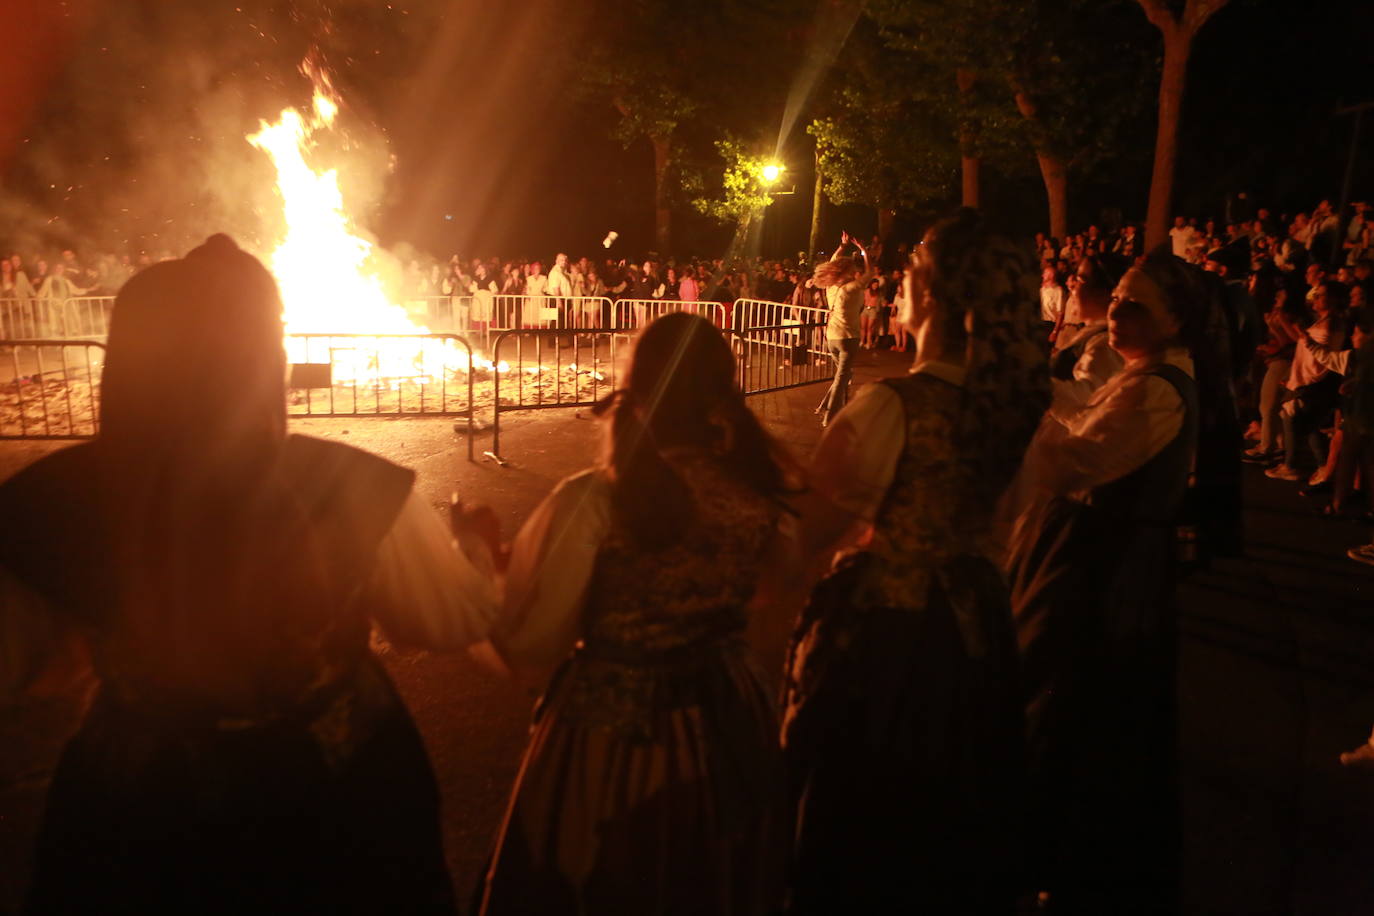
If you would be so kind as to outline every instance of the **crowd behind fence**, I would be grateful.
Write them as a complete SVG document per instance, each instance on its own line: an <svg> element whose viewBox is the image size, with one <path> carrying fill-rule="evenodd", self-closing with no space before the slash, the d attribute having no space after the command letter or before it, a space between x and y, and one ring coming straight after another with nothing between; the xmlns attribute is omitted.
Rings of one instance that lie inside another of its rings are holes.
<svg viewBox="0 0 1374 916"><path fill-rule="evenodd" d="M500 415L509 411L593 405L614 390L618 353L636 331L672 310L699 314L730 336L739 362L740 385L748 395L829 379L831 370L824 346L825 309L749 298L732 303L596 297L498 296L485 303L478 297L433 297L405 302L414 318L422 311L429 321L414 334L287 334L285 345L290 366L288 415L293 418L358 417L460 417L466 422L471 458L475 414L489 412L493 418L493 454L499 454ZM5 335L0 348L8 373L0 392L0 439L89 438L98 432L100 370L112 297L79 297L46 315L0 303ZM25 334L36 314L58 333L40 338Z"/></svg>

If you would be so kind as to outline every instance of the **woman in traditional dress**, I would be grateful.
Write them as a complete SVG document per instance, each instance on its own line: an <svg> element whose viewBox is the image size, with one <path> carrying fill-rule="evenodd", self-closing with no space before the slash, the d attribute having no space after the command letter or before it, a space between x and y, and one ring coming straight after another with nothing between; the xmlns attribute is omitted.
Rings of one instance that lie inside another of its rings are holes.
<svg viewBox="0 0 1374 916"><path fill-rule="evenodd" d="M1032 797L1036 802L1035 878L1059 913L1163 913L1176 911L1175 717L1174 713L1176 533L1194 455L1199 413L1191 359L1180 342L1185 316L1192 310L1193 269L1165 252L1126 272L1113 294L1108 321L1109 344L1125 359L1125 367L1083 405L1051 409L1027 454L1008 565L1028 700Z"/></svg>
<svg viewBox="0 0 1374 916"><path fill-rule="evenodd" d="M797 823L790 877L790 914L1010 912L1015 904L1023 746L1015 644L1006 588L984 545L996 499L1011 479L1049 398L1049 380L1038 303L1038 274L1033 254L990 234L975 211L965 210L929 230L910 270L904 322L917 336L912 373L863 388L828 428L813 463L801 541L803 557L827 558L837 546L859 540L865 548L843 555L812 596L793 637L786 679L782 735Z"/></svg>
<svg viewBox="0 0 1374 916"><path fill-rule="evenodd" d="M564 480L525 525L512 547L503 617L491 639L500 656L514 668L557 669L536 711L531 738L480 895L481 914L763 914L776 911L786 830L781 828L781 774L773 706L743 643L748 607L760 579L774 563L791 479L779 450L744 403L729 346L718 330L699 316L673 312L652 323L638 339L626 386L602 406L610 421L605 464Z"/></svg>
<svg viewBox="0 0 1374 916"><path fill-rule="evenodd" d="M84 722L65 750L49 790L29 904L30 912L453 912L441 841L437 788L420 736L368 642L374 620L394 641L421 647L458 647L486 637L489 581L456 552L443 522L411 491L413 473L355 448L286 433L281 301L269 272L225 236L216 236L181 260L151 266L119 291L109 343L98 439L48 455L0 487L0 644L0 695L17 696L74 643L88 653L100 685Z"/></svg>

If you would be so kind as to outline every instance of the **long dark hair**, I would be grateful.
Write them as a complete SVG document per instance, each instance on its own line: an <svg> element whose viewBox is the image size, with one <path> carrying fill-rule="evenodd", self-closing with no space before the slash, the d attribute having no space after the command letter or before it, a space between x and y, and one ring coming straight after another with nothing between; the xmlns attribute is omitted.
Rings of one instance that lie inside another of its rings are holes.
<svg viewBox="0 0 1374 916"><path fill-rule="evenodd" d="M649 549L661 549L677 543L695 514L690 489L663 455L674 448L708 449L716 454L722 466L736 479L764 497L781 500L797 490L798 475L793 461L764 429L746 404L735 378L735 360L722 334L710 322L696 315L674 311L654 321L639 335L627 374L629 383L597 407L598 414L610 414L605 463L613 480L612 503L617 522Z"/></svg>
<svg viewBox="0 0 1374 916"><path fill-rule="evenodd" d="M285 380L281 303L275 282L261 263L220 234L182 259L152 266L131 279L117 295L104 374L98 454L102 504L97 516L111 525L113 558L108 607L121 639L137 649L137 675L150 693L187 697L227 708L250 709L267 697L290 693L301 686L292 679L309 674L310 645L338 612L323 598L329 593L321 549L282 462L286 433Z"/></svg>

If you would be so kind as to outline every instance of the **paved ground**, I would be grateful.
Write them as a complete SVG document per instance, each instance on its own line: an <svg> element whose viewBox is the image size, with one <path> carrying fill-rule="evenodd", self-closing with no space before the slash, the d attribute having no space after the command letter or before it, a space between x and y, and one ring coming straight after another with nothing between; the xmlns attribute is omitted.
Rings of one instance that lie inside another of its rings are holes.
<svg viewBox="0 0 1374 916"><path fill-rule="evenodd" d="M1185 896L1190 913L1374 913L1374 775L1341 770L1336 754L1361 742L1374 722L1374 570L1345 560L1344 548L1371 537L1370 529L1320 518L1291 488L1255 475L1247 481L1251 541L1247 555L1192 579L1184 589L1185 613L1180 680L1187 866ZM461 899L465 899L477 878L519 760L532 698L491 677L463 655L392 655L386 659L424 733L444 794L447 851ZM466 461L466 443L446 420L304 421L294 428L370 449L418 471L421 491L440 510L451 492L492 504L512 531L559 478L584 466L599 444L596 424L570 410L506 415L502 450L510 465ZM76 700L0 712L0 913L14 909L22 892L48 770L80 711ZM772 431L801 454L809 450L819 434L811 410L823 389L811 386L751 400ZM19 443L0 445L0 478L7 475L57 445ZM901 371L898 357L862 355L858 369L860 380Z"/></svg>

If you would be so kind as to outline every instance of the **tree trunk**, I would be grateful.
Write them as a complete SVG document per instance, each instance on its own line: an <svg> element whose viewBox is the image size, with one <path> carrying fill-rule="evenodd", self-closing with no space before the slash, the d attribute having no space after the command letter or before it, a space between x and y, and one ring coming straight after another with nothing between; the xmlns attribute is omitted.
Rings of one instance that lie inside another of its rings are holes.
<svg viewBox="0 0 1374 916"><path fill-rule="evenodd" d="M1145 232L1145 244L1147 251L1167 240L1171 214L1173 185L1177 148L1177 136L1192 40L1192 34L1179 26L1163 30L1164 54L1159 94L1157 135Z"/></svg>
<svg viewBox="0 0 1374 916"><path fill-rule="evenodd" d="M1038 121L1038 106L1027 92L1017 88L1015 92L1015 100L1018 110L1032 127L1032 136L1036 143L1036 156L1047 194L1049 213L1049 235L1054 238L1064 239L1068 232L1067 191L1067 161L1043 148L1044 140Z"/></svg>
<svg viewBox="0 0 1374 916"><path fill-rule="evenodd" d="M665 136L649 137L653 149L655 186L654 195L654 235L656 248L659 254L666 257L671 252L671 222L672 216L668 190L668 174L670 162L670 139Z"/></svg>
<svg viewBox="0 0 1374 916"><path fill-rule="evenodd" d="M895 220L896 212L895 208L884 206L877 207L878 223L878 236L881 241L885 242L891 236Z"/></svg>
<svg viewBox="0 0 1374 916"><path fill-rule="evenodd" d="M815 175L810 232L808 244L808 257L814 257L819 249L823 226L823 212L824 198L820 151L818 145L815 155Z"/></svg>
<svg viewBox="0 0 1374 916"><path fill-rule="evenodd" d="M1051 237L1062 239L1068 235L1068 187L1067 164L1063 159L1044 152L1037 152L1037 157L1048 198L1050 228L1049 233Z"/></svg>
<svg viewBox="0 0 1374 916"><path fill-rule="evenodd" d="M961 156L962 188L962 205L968 207L975 208L979 207L979 175L980 159L975 156L966 154Z"/></svg>
<svg viewBox="0 0 1374 916"><path fill-rule="evenodd" d="M963 206L975 208L979 207L980 189L979 179L980 159L975 153L975 132L967 122L960 129L959 141L961 150L962 200ZM972 91L976 77L973 71L959 68L956 72L956 81L961 97L966 101Z"/></svg>

